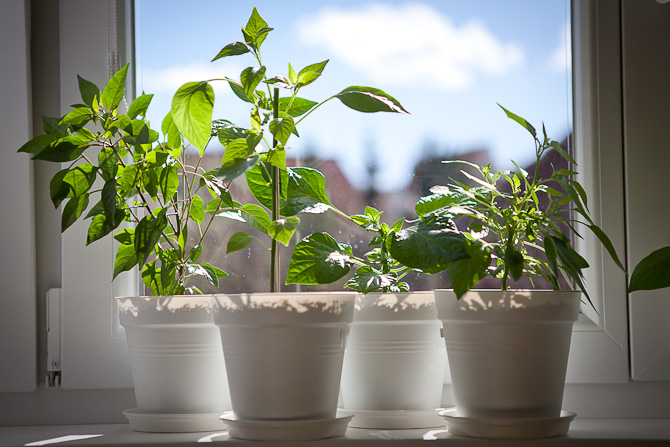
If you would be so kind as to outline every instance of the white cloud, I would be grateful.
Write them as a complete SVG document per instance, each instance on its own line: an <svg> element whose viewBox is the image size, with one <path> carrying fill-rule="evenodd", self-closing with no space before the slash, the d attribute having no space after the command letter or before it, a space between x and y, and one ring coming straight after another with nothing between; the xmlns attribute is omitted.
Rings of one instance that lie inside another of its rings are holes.
<svg viewBox="0 0 670 447"><path fill-rule="evenodd" d="M521 48L514 44L502 42L480 22L471 21L458 28L449 19L428 5L415 3L396 6L380 4L370 4L358 9L345 10L326 7L316 14L302 17L299 22L299 37L305 44L322 45L352 67L365 72L377 82L390 83L432 83L438 88L446 90L458 90L472 85L478 75L502 76L523 64L525 56Z"/></svg>
<svg viewBox="0 0 670 447"><path fill-rule="evenodd" d="M148 93L168 93L173 94L182 85L187 82L208 80L211 79L220 79L224 77L230 77L234 79L239 79L239 75L242 70L241 66L234 63L196 63L188 65L176 65L158 69L142 69L140 83L140 88ZM231 91L226 82L220 81L211 83L217 93L224 94Z"/></svg>
<svg viewBox="0 0 670 447"><path fill-rule="evenodd" d="M558 46L552 51L549 62L551 68L557 71L563 71L570 70L572 61L571 56L571 30L570 25L566 23L560 33Z"/></svg>

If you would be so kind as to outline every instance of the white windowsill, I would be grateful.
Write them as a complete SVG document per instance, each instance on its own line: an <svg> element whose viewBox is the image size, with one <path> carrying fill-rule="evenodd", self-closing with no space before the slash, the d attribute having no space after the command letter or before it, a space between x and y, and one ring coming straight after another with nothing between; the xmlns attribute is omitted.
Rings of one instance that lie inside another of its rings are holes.
<svg viewBox="0 0 670 447"><path fill-rule="evenodd" d="M319 441L298 443L303 447L318 446L369 447L382 445L386 447L415 445L425 440L436 440L440 444L475 446L479 445L514 446L521 444L525 446L633 446L661 444L666 445L670 444L670 419L581 419L577 418L571 425L569 435L565 437L523 441L515 440L495 442L450 436L445 430L375 430L349 429L345 437ZM108 446L154 446L159 445L167 447L195 446L205 442L224 443L227 447L250 445L249 442L230 439L224 430L217 432L174 434L157 434L133 432L127 424L105 424L103 425L76 425L0 427L0 447L19 447L66 436L87 435L103 435L89 438L49 444L42 442L42 445L83 447ZM284 442L264 445L281 446L297 445L296 443Z"/></svg>

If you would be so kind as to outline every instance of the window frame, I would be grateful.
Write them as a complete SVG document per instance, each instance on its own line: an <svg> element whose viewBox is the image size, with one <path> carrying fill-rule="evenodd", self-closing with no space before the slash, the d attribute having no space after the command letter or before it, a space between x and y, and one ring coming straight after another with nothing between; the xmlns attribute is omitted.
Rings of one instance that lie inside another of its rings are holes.
<svg viewBox="0 0 670 447"><path fill-rule="evenodd" d="M63 391L57 396L41 389L34 393L2 393L2 406L15 409L12 421L31 423L81 423L91 419L85 414L90 406L98 421L120 421L119 409L131 408L132 391L120 395L110 389L132 387L123 336L114 317L113 295L132 293L133 281L111 284L110 280L114 251L112 241L99 241L89 247L84 246L86 224L70 228L62 237L63 353L72 353L71 361L63 358ZM624 118L621 35L622 16L620 3L600 0L573 0L574 135L581 175L580 179L591 199L589 206L596 220L612 239L620 255L624 256L626 247L626 190L624 163ZM661 397L670 391L670 377L663 377L654 383L631 383L630 368L628 314L630 308L625 291L625 278L593 239L588 238L585 232L586 240L580 248L592 266L587 272L587 284L596 303L598 315L586 308L575 327L569 366L565 406L583 416L610 417L642 416L651 417L670 417L670 411ZM117 11L117 36L119 43L119 62L132 61L132 0L110 0L106 2L92 2L85 0L60 0L60 78L61 112L79 96L75 80L77 73L103 87L109 77L107 53L113 33L99 32L108 28L110 11ZM91 38L81 39L82 24L92 27ZM74 403L81 408L63 415L62 406ZM35 419L34 404L42 405L44 411L40 419ZM450 402L450 384L445 389L445 404ZM30 336L31 329L24 328L20 334ZM101 400L110 404L104 409L99 409ZM580 148L593 149L588 153Z"/></svg>
<svg viewBox="0 0 670 447"><path fill-rule="evenodd" d="M623 177L623 151L620 131L622 123L621 103L617 99L621 93L619 17L618 5L577 0L573 6L573 42L580 42L573 47L575 148L581 172L580 180L589 194L594 219L612 239L620 254L625 252L625 233L623 200L616 199L624 196ZM112 241L100 241L89 247L84 247L82 242L87 223L77 223L63 235L63 388L87 388L100 386L102 371L112 371L114 379L101 387L118 387L131 386L127 372L126 360L120 361L125 349L122 331L115 325L113 307L103 302L115 295L112 285L105 289L113 263ZM581 317L575 328L567 378L568 383L623 383L629 380L625 277L605 255L596 238L584 232L585 239L579 248L592 266L587 272L587 283L599 314L584 305ZM77 33L67 31L76 27L62 21L61 39L61 97L74 99L79 96L76 84L68 81L76 78L77 60L82 57L76 47ZM131 43L133 28L121 30L125 23L120 19L118 36L130 36L126 40ZM86 344L82 345L79 334L95 330L97 334L86 339ZM94 270L89 269L96 259L105 259L105 266ZM102 366L110 355L117 359L107 367ZM92 288L97 288L100 299L90 298ZM603 195L601 191L617 191L613 198ZM102 63L92 76L103 76ZM77 273L87 268L90 272L85 279ZM61 12L66 20L70 16L62 7ZM132 25L132 14L125 25Z"/></svg>
<svg viewBox="0 0 670 447"><path fill-rule="evenodd" d="M139 288L133 271L119 275L115 281L111 281L115 253L114 238L106 238L88 246L85 243L89 222L77 221L62 236L61 347L61 386L65 389L89 389L132 388L132 379L123 328L118 324L115 296L138 295ZM76 80L79 75L103 88L113 73L126 63L130 62L129 73L134 73L132 0L109 0L105 3L69 0L60 2L60 75L61 115L67 114L70 105L79 102L80 94ZM131 101L134 90L134 75L129 75L126 87L126 98ZM85 41L81 39L82 34L90 37ZM98 32L106 28L108 33ZM82 21L82 15L88 18Z"/></svg>

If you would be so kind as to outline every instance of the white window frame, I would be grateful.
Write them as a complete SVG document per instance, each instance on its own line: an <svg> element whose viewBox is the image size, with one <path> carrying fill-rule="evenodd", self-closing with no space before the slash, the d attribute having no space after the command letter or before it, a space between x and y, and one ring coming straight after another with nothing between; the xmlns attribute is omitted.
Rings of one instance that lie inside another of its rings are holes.
<svg viewBox="0 0 670 447"><path fill-rule="evenodd" d="M628 1L623 2L621 15L625 18L622 43L625 57L624 72L625 86L623 100L625 107L624 121L625 125L624 140L627 182L626 195L626 211L628 254L631 268L652 251L670 244L670 232L667 227L670 216L670 201L667 194L667 167L670 163L670 88L659 89L670 76L670 65L666 62L670 56L668 44L670 40L670 5L665 1L658 0L637 3ZM670 288L652 291L634 292L629 299L632 379L636 381L670 381L670 328L668 324L670 313Z"/></svg>
<svg viewBox="0 0 670 447"><path fill-rule="evenodd" d="M594 220L609 236L620 256L625 259L625 232L623 158L621 90L622 92L619 5L615 2L601 2L577 0L573 2L573 64L574 144L580 182L584 187L590 200L589 206ZM617 267L599 242L587 229L583 230L584 239L578 241L578 248L592 267L585 270L586 286L598 312L588 305L582 305L582 313L574 328L567 378L567 383L625 383L629 380L628 350L626 276Z"/></svg>
<svg viewBox="0 0 670 447"><path fill-rule="evenodd" d="M118 323L117 312L114 297L119 296L137 295L139 289L133 272L121 275L111 282L115 252L114 238L105 238L86 247L85 243L89 221L78 221L62 235L61 349L61 384L64 389L132 388L132 383L124 331ZM103 88L113 73L127 62L131 64L126 86L126 98L131 101L134 91L134 81L132 2L127 0L109 0L105 2L92 2L84 0L60 1L60 43L61 115L67 114L70 105L81 101L77 81L77 74Z"/></svg>
<svg viewBox="0 0 670 447"><path fill-rule="evenodd" d="M574 65L575 143L582 182L593 200L590 205L595 219L612 239L620 254L625 254L624 196L621 90L619 15L618 4L577 1L573 10L575 41L581 43L575 47ZM114 261L111 241L84 248L82 235L87 229L86 223L81 223L63 235L63 386L67 388L116 387L129 385L122 369L105 365L108 359L122 355L125 349L123 338L115 324L113 308L109 303L115 293L108 279ZM587 284L600 315L585 306L574 333L568 375L568 383L626 383L629 379L627 300L625 289L625 277L607 257L595 238L585 233L585 242L579 246L592 266L587 272ZM63 98L76 98L78 94L76 83L68 81L76 78L77 64L82 55L76 48L80 34L70 35L69 30L77 28L66 20L80 21L66 11L71 2L65 2L61 7L62 22L61 39L61 94ZM102 54L93 52L100 61L96 72L89 75L93 79L108 75ZM90 271L84 279L79 272L89 270L93 264L101 268ZM89 336L83 345L80 333L97 333ZM118 359L111 363L118 366L124 364ZM101 380L110 371L112 379ZM96 288L100 298L90 295ZM606 196L602 191L617 192ZM84 326L71 331L76 326Z"/></svg>
<svg viewBox="0 0 670 447"><path fill-rule="evenodd" d="M577 1L573 10L575 42L581 42L575 49L574 63L575 145L582 176L581 180L593 200L590 206L595 219L610 236L621 254L625 253L625 233L623 200L616 199L623 197L623 147L621 137L622 114L620 98L621 89L618 4L597 4L592 1ZM114 293L108 279L113 260L111 242L99 242L89 247L82 246L87 223L79 223L64 234L63 241L63 387L68 388L115 387L126 386L125 365L119 356L124 352L123 339L114 323L114 312L109 302ZM605 255L596 239L584 233L586 240L580 247L592 266L588 271L587 285L600 314L594 312L586 305L574 333L567 381L571 383L626 383L629 379L625 277ZM80 50L75 50L80 33L69 37L71 26L65 21L61 34L61 59L61 94L63 98L76 98L78 94L76 83L69 81L76 78L77 61L81 59ZM96 52L98 72L89 74L92 78L107 75L102 55ZM80 272L92 265L100 266L82 279ZM600 199L603 191L618 191L612 198ZM62 20L68 18L67 1L61 8ZM111 370L114 380L101 380ZM95 331L83 341L80 334ZM90 296L94 288L99 296Z"/></svg>

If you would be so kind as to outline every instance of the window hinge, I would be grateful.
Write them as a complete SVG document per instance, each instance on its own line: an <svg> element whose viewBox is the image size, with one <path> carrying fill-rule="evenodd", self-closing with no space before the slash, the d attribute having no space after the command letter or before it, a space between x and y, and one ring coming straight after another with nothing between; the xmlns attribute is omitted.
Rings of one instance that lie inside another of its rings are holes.
<svg viewBox="0 0 670 447"><path fill-rule="evenodd" d="M60 350L61 324L61 314L60 316L61 305L60 301L61 297L61 288L48 289L47 296L47 376L45 382L47 387L55 387L60 386L61 378L61 354Z"/></svg>

